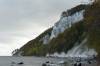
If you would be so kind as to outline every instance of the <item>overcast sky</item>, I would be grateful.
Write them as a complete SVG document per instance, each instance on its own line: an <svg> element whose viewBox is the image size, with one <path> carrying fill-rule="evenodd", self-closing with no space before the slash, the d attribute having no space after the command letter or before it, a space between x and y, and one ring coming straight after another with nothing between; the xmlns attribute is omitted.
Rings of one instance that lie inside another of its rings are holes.
<svg viewBox="0 0 100 66"><path fill-rule="evenodd" d="M45 30L50 27L54 25L54 23L58 21L60 17L62 11L64 11L75 6L76 5L80 4L83 1L81 0L0 0L0 56L10 56L12 51L17 48L19 48L27 42L32 39L33 39Z"/></svg>

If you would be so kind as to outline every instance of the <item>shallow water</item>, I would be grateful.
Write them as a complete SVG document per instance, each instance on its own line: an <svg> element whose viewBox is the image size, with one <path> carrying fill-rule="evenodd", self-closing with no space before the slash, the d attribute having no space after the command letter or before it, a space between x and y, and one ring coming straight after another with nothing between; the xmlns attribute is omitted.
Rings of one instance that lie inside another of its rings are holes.
<svg viewBox="0 0 100 66"><path fill-rule="evenodd" d="M68 63L68 65L66 66L73 66L72 63L74 63L75 59L75 57L73 62L72 59L73 58L51 58L37 57L19 57L5 56L1 56L0 59L0 66L43 66L41 65L47 61L54 62L52 63L57 63L63 61L67 61ZM88 64L87 65L87 61L85 61L81 62L83 63L83 66L97 66L96 63ZM21 65L17 64L19 63L21 62L25 63ZM14 62L14 64L11 63ZM84 60L84 58L82 59ZM68 59L69 59L69 60L68 61ZM70 64L72 65L69 65Z"/></svg>
<svg viewBox="0 0 100 66"><path fill-rule="evenodd" d="M58 58L51 58L37 57L11 57L5 56L7 57L3 56L1 57L0 58L0 66L42 66L42 62L43 63L47 61L51 61L55 62L55 63L63 60L64 59ZM20 62L24 62L24 64L20 65L17 64ZM12 62L15 62L15 64L12 64Z"/></svg>

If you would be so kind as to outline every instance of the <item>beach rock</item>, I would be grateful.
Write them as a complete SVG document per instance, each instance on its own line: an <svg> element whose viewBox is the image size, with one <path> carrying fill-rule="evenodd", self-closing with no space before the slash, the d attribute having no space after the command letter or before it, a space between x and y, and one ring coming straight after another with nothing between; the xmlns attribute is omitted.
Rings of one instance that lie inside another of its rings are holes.
<svg viewBox="0 0 100 66"><path fill-rule="evenodd" d="M44 62L42 65L43 66L47 66Z"/></svg>
<svg viewBox="0 0 100 66"><path fill-rule="evenodd" d="M22 62L17 63L20 65L25 64Z"/></svg>

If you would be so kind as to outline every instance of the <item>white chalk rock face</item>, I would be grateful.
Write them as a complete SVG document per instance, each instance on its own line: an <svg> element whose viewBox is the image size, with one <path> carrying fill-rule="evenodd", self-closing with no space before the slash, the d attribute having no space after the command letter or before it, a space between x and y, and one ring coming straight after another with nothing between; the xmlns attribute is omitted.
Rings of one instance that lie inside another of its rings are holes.
<svg viewBox="0 0 100 66"><path fill-rule="evenodd" d="M64 32L64 30L70 27L71 27L71 25L84 19L83 15L84 11L85 10L80 10L82 11L77 12L72 15L64 17L62 16L60 20L53 26L53 28L50 39L57 37L60 33Z"/></svg>
<svg viewBox="0 0 100 66"><path fill-rule="evenodd" d="M50 36L49 35L46 35L41 39L43 41L43 44L48 44L51 39L56 38L60 33L64 32L65 29L70 28L72 25L73 24L82 20L84 19L83 15L85 10L82 10L71 15L68 15L66 14L66 15L62 15L60 19L57 23L55 23L55 25L53 26L53 30L51 31L51 35ZM67 13L67 12L66 13Z"/></svg>
<svg viewBox="0 0 100 66"><path fill-rule="evenodd" d="M43 40L43 44L47 44L49 41L50 36L49 35L45 35L47 36L44 36L42 40Z"/></svg>

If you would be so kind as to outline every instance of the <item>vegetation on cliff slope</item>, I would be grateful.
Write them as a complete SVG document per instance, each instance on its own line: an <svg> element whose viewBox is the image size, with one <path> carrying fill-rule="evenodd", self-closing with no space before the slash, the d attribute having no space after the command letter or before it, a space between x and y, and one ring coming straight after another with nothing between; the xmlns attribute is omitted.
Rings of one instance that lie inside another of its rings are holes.
<svg viewBox="0 0 100 66"><path fill-rule="evenodd" d="M87 29L88 41L88 46L92 48L95 48L100 55L100 2L99 1L95 3L88 8L85 13L85 24Z"/></svg>

